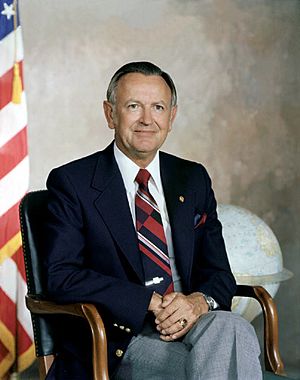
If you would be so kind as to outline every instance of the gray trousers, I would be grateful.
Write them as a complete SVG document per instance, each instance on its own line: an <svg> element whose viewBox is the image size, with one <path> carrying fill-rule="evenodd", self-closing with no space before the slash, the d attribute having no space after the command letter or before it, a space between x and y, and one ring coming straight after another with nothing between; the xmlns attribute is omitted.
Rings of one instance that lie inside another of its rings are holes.
<svg viewBox="0 0 300 380"><path fill-rule="evenodd" d="M121 365L112 379L116 380L191 380L195 379L214 380L262 380L262 373L259 359L260 349L255 332L251 324L237 314L221 311L215 311L203 315L182 341L166 342L161 340L156 330L150 325L146 326L142 333L132 339L122 361Z"/></svg>

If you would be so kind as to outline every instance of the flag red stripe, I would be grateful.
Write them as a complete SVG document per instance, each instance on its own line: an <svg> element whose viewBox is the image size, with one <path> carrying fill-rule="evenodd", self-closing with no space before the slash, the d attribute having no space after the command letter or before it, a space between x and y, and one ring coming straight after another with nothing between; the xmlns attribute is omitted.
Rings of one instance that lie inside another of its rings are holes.
<svg viewBox="0 0 300 380"><path fill-rule="evenodd" d="M16 264L18 268L18 270L24 281L26 282L26 275L24 262L23 255L23 251L21 246L14 254L11 258Z"/></svg>
<svg viewBox="0 0 300 380"><path fill-rule="evenodd" d="M28 153L27 142L27 128L25 127L10 140L0 148L0 156L1 160L0 173L0 180L6 175L21 161L26 157Z"/></svg>
<svg viewBox="0 0 300 380"><path fill-rule="evenodd" d="M13 73L13 67L8 71L1 77L0 78L0 86L1 90L0 95L0 109L4 108L7 104L11 102L12 97L12 93ZM20 76L22 81L22 88L24 88L23 79L23 63L21 60L19 63L20 72Z"/></svg>
<svg viewBox="0 0 300 380"><path fill-rule="evenodd" d="M19 202L13 206L7 212L0 217L0 249L14 236L20 231L19 214Z"/></svg>
<svg viewBox="0 0 300 380"><path fill-rule="evenodd" d="M140 251L141 251L153 261L159 266L167 273L171 276L171 271L169 267L164 264L155 256L143 245L141 244L139 244Z"/></svg>
<svg viewBox="0 0 300 380"><path fill-rule="evenodd" d="M14 302L10 299L4 291L0 287L0 296L1 302L0 315L0 319L10 332L14 335L15 335L16 329L16 306Z"/></svg>
<svg viewBox="0 0 300 380"><path fill-rule="evenodd" d="M17 321L17 329L18 335L17 333L18 339L17 343L18 345L18 350L19 356L24 352L32 345L32 341L31 339L19 321Z"/></svg>

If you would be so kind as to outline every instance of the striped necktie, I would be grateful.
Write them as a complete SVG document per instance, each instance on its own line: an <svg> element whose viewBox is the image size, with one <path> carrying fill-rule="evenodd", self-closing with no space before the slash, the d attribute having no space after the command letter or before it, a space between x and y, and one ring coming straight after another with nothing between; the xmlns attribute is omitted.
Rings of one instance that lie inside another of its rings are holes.
<svg viewBox="0 0 300 380"><path fill-rule="evenodd" d="M163 295L174 291L174 287L171 270L166 239L159 209L154 199L150 193L148 187L148 182L151 174L145 169L140 169L135 179L139 186L135 198L136 223L136 227L140 251L142 256L145 278L145 285L160 294Z"/></svg>

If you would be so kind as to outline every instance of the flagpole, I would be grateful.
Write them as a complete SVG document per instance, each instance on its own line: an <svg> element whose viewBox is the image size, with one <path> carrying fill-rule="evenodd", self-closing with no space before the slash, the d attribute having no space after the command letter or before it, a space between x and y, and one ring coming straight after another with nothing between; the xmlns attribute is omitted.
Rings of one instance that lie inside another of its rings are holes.
<svg viewBox="0 0 300 380"><path fill-rule="evenodd" d="M12 102L16 104L20 104L21 102L22 88L22 83L20 75L20 71L19 62L17 62L17 28L18 6L17 1L19 0L14 0L13 3L13 7L14 13L13 17L14 23L14 58L13 79L12 98Z"/></svg>

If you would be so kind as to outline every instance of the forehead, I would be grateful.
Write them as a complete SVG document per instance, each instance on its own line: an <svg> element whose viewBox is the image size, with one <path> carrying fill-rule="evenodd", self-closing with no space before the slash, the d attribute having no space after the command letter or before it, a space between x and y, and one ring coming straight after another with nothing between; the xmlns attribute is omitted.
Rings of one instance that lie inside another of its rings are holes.
<svg viewBox="0 0 300 380"><path fill-rule="evenodd" d="M117 89L116 96L117 100L135 99L137 100L150 99L154 101L163 101L167 102L171 101L171 90L162 77L155 75L146 75L139 73L129 73L120 78Z"/></svg>

